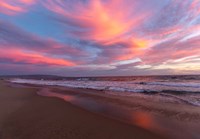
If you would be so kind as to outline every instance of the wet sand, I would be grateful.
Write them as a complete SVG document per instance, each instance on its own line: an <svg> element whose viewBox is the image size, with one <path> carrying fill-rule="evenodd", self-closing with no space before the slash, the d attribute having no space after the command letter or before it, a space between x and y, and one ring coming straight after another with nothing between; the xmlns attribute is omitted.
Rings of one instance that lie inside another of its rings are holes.
<svg viewBox="0 0 200 139"><path fill-rule="evenodd" d="M20 87L10 86L10 84L6 82L0 81L0 139L164 139L165 137L155 134L145 129L132 125L128 124L94 113L88 111L81 108L75 106L63 100L56 98L43 97L36 94L39 88L29 87Z"/></svg>
<svg viewBox="0 0 200 139"><path fill-rule="evenodd" d="M66 101L83 108L90 111L109 117L122 121L129 124L135 125L152 132L167 137L171 139L200 139L200 107L187 104L187 103L174 102L163 101L163 99L159 100L159 97L154 95L147 95L146 97L140 95L128 96L113 95L107 92L103 91L99 91L91 89L78 89L62 87L50 86L44 86L39 92L40 95L55 97L63 99Z"/></svg>

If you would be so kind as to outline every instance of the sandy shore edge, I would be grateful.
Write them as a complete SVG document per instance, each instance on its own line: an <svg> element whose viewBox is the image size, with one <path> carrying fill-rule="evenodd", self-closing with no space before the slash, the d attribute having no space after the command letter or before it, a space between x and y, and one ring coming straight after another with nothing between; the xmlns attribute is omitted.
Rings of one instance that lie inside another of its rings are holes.
<svg viewBox="0 0 200 139"><path fill-rule="evenodd" d="M89 112L74 106L62 100L55 98L51 98L39 96L35 93L38 89L29 87L25 88L17 87L11 87L7 82L0 81L0 138L3 139L28 139L26 138L33 139L87 139L132 139L158 139L165 138L154 134L144 129L134 126L130 125L108 118Z"/></svg>

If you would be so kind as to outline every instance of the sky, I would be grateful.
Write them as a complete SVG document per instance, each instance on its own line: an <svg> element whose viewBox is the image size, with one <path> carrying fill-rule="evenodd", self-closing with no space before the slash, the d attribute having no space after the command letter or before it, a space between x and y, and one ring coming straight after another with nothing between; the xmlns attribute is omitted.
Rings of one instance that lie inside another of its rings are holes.
<svg viewBox="0 0 200 139"><path fill-rule="evenodd" d="M0 0L0 75L27 74L49 74L67 76L117 76L140 75L160 75L183 74L199 74L200 68L200 0Z"/></svg>

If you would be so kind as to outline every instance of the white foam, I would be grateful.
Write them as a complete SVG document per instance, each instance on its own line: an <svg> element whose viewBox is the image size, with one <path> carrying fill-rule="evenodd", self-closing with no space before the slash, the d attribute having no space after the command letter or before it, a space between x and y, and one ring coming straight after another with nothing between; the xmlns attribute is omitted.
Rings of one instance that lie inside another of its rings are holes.
<svg viewBox="0 0 200 139"><path fill-rule="evenodd" d="M59 80L57 81L41 80L21 79L12 79L11 82L20 83L24 83L40 85L48 85L52 86L53 85L69 87L76 88L84 88L100 90L106 90L124 92L145 92L143 91L150 92L161 92L164 90L191 92L200 92L200 83L191 83L171 82L145 82L145 84L138 84L137 82L129 81L63 81Z"/></svg>
<svg viewBox="0 0 200 139"><path fill-rule="evenodd" d="M200 92L200 84L195 82L196 83L188 82L190 83L178 82L146 82L143 84L139 84L138 82L130 81L85 81L87 80L81 81L73 81L66 81L58 80L54 81L46 80L42 80L22 79L12 79L11 82L18 83L25 83L38 85L61 86L75 88L83 88L99 90L103 90L114 95L125 95L123 96L136 95L141 94L142 96L141 92L148 92L150 93L154 91L155 92L161 92L164 90L171 90L171 92L176 91L180 91L189 92L193 93ZM200 96L199 94L195 96L187 95L188 96L181 95L181 96L169 94L167 93L161 93L159 95L161 96L165 99L171 99L184 102L190 104L198 106L200 106Z"/></svg>
<svg viewBox="0 0 200 139"><path fill-rule="evenodd" d="M161 85L165 86L180 87L189 87L200 88L200 83L193 83L195 82L191 83L187 82L188 83L180 82L151 82L146 84L151 85Z"/></svg>

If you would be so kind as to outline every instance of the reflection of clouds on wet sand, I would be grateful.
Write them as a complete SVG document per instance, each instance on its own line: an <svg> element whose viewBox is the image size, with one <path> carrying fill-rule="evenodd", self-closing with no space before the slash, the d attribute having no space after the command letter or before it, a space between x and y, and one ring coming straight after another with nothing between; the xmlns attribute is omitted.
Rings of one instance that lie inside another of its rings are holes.
<svg viewBox="0 0 200 139"><path fill-rule="evenodd" d="M151 114L147 112L141 111L137 111L139 112L133 112L132 115L132 120L131 122L136 125L143 128L151 131L161 135L165 135L167 137L174 139L187 139L191 138L197 139L197 137L193 136L192 133L191 128L188 132L186 129L190 127L187 127L187 124L181 124L181 122L177 122L177 121L173 119L169 119L161 117L157 114ZM178 116L178 115L179 114L175 115Z"/></svg>
<svg viewBox="0 0 200 139"><path fill-rule="evenodd" d="M128 123L134 125L138 126L142 128L161 135L174 139L189 139L187 138L194 139L198 139L198 129L200 128L198 122L200 118L200 113L198 112L199 108L186 105L184 105L184 109L181 109L180 105L174 104L164 103L150 102L152 101L145 98L140 98L116 96L105 94L100 91L91 90L87 89L70 89L59 87L53 88L55 87L48 87L50 88L42 89L38 94L45 96L57 97L65 100L66 101L83 108L87 110L120 120Z"/></svg>
<svg viewBox="0 0 200 139"><path fill-rule="evenodd" d="M42 96L52 97L56 97L57 98L63 99L68 102L70 102L74 100L76 98L74 96L70 95L66 95L58 93L51 92L48 88L44 88L42 89L36 93Z"/></svg>
<svg viewBox="0 0 200 139"><path fill-rule="evenodd" d="M149 114L144 112L133 112L132 115L133 119L133 123L135 123L137 125L147 129L155 128L155 122L152 115Z"/></svg>

